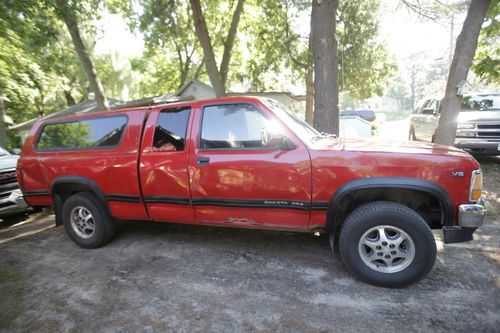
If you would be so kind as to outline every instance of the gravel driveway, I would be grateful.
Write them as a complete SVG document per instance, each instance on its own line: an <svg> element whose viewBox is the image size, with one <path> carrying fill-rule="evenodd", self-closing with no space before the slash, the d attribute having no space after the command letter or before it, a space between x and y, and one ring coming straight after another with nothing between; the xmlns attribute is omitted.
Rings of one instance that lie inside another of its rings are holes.
<svg viewBox="0 0 500 333"><path fill-rule="evenodd" d="M132 222L123 223L116 238L104 248L93 250L80 249L65 236L63 228L53 228L54 216L42 213L32 214L30 218L0 222L0 331L167 331L273 332L278 331L316 332L339 331L498 331L500 322L500 162L492 159L485 162L486 193L490 210L490 220L477 232L476 241L443 247L438 234L438 258L434 269L426 279L409 288L396 290L374 287L354 280L337 258L332 258L326 238L302 234Z"/></svg>

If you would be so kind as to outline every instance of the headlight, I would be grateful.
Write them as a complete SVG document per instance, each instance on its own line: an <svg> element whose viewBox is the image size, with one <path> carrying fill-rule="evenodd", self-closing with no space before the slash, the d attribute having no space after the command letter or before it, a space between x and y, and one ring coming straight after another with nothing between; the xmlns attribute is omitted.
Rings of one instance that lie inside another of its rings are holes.
<svg viewBox="0 0 500 333"><path fill-rule="evenodd" d="M472 123L458 123L457 125L457 129L474 129L476 128L476 124Z"/></svg>
<svg viewBox="0 0 500 333"><path fill-rule="evenodd" d="M469 199L471 202L475 202L479 200L481 198L481 194L483 186L483 179L482 172L479 168L479 170L474 170L472 173L470 189L469 195Z"/></svg>

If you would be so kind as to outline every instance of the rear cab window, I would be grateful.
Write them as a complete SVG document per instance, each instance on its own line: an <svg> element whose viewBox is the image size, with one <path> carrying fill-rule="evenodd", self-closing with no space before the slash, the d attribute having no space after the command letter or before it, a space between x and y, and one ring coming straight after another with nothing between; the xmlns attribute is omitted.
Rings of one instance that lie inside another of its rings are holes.
<svg viewBox="0 0 500 333"><path fill-rule="evenodd" d="M185 143L188 123L191 107L178 107L176 108L164 109L160 111L155 128L153 143L153 151L183 151L185 147Z"/></svg>
<svg viewBox="0 0 500 333"><path fill-rule="evenodd" d="M120 115L118 116L112 116L97 118L91 118L71 121L48 123L44 125L42 129L35 148L39 151L68 150L89 149L99 149L112 148L118 146L120 142L128 122L128 116Z"/></svg>

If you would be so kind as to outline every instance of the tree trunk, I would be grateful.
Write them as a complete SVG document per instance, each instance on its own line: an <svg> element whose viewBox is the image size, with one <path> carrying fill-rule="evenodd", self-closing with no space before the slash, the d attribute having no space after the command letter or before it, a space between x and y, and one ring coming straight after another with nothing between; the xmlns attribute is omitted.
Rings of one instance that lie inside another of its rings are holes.
<svg viewBox="0 0 500 333"><path fill-rule="evenodd" d="M478 37L489 6L491 1L489 0L472 0L460 34L457 39L452 63L450 69L444 98L441 105L441 114L438 127L436 131L435 142L444 145L453 145L456 133L457 121L457 117L461 104L461 96L457 96L457 86L461 81L465 81L477 47Z"/></svg>
<svg viewBox="0 0 500 333"><path fill-rule="evenodd" d="M105 96L103 87L81 37L78 25L75 18L71 12L67 0L56 0L58 10L72 38L76 53L77 53L82 65L88 79L91 90L94 92L96 100L100 108L104 110L109 110L109 106Z"/></svg>
<svg viewBox="0 0 500 333"><path fill-rule="evenodd" d="M224 51L220 67L220 73L222 80L225 86L227 80L229 64L235 39L240 18L241 14L243 10L243 6L244 0L238 0L232 19L229 31L226 40L224 44Z"/></svg>
<svg viewBox="0 0 500 333"><path fill-rule="evenodd" d="M202 47L207 71L209 77L214 90L217 97L221 97L225 95L225 85L217 66L212 45L203 14L200 2L199 0L190 0L194 21L196 33Z"/></svg>
<svg viewBox="0 0 500 333"><path fill-rule="evenodd" d="M4 97L2 89L0 87L0 145L3 149L7 147L7 132L5 122L5 116L6 112L4 102Z"/></svg>
<svg viewBox="0 0 500 333"><path fill-rule="evenodd" d="M73 95L72 97L71 91L65 89L64 94L66 101L67 106L71 106L76 104L76 100L75 102Z"/></svg>
<svg viewBox="0 0 500 333"><path fill-rule="evenodd" d="M312 41L312 50L314 62L314 85L315 89L314 100L315 107L313 121L314 127L320 131L338 135L339 118L338 101L338 68L337 45L335 34L335 16L338 4L336 0L313 0L311 19Z"/></svg>
<svg viewBox="0 0 500 333"><path fill-rule="evenodd" d="M306 103L305 120L309 125L313 125L314 105L314 85L313 72L313 68L311 65L306 71Z"/></svg>

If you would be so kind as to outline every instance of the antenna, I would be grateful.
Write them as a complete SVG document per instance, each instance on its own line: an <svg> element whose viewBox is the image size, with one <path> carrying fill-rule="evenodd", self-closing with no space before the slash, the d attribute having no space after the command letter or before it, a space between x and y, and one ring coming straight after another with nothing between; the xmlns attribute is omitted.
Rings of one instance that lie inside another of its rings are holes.
<svg viewBox="0 0 500 333"><path fill-rule="evenodd" d="M346 147L345 146L345 138L341 137L339 132L340 142L342 145L342 150L344 151ZM345 122L342 122L342 131L343 135L341 136L345 136L346 132L345 131ZM340 115L339 117L339 125L340 123Z"/></svg>

